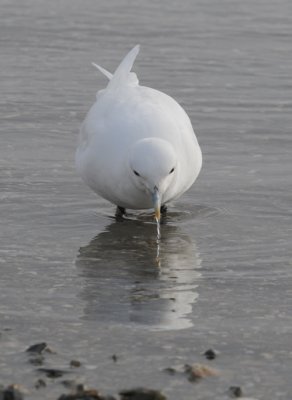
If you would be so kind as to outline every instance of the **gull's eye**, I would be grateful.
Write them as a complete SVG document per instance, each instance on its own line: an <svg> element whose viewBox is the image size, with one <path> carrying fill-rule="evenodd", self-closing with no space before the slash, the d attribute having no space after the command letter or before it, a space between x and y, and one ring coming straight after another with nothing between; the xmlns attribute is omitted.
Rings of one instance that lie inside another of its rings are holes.
<svg viewBox="0 0 292 400"><path fill-rule="evenodd" d="M169 174L172 174L174 172L175 168L174 167L170 170Z"/></svg>
<svg viewBox="0 0 292 400"><path fill-rule="evenodd" d="M141 175L135 170L133 170L134 174L139 177Z"/></svg>

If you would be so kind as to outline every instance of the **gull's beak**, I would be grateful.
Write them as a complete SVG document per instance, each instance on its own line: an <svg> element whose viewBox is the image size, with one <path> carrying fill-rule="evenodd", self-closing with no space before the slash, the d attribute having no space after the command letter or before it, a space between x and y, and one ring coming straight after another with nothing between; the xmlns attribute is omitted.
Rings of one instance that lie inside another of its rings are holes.
<svg viewBox="0 0 292 400"><path fill-rule="evenodd" d="M161 201L159 191L157 187L155 185L152 195L152 200L155 213L155 219L158 221L160 221L160 213Z"/></svg>

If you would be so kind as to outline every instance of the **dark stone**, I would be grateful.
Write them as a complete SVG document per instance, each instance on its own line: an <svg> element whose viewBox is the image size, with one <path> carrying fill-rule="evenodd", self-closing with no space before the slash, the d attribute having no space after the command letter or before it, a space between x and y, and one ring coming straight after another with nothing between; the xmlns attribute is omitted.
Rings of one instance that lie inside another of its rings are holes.
<svg viewBox="0 0 292 400"><path fill-rule="evenodd" d="M70 362L70 366L72 367L79 368L81 366L81 362L77 360L71 360Z"/></svg>
<svg viewBox="0 0 292 400"><path fill-rule="evenodd" d="M243 393L241 387L237 386L231 386L228 391L230 396L234 398L237 398L242 397Z"/></svg>
<svg viewBox="0 0 292 400"><path fill-rule="evenodd" d="M120 392L121 400L167 400L167 398L159 391L149 389L141 388L135 388L137 389L125 390Z"/></svg>
<svg viewBox="0 0 292 400"><path fill-rule="evenodd" d="M26 352L33 353L41 354L43 350L47 347L47 344L44 342L40 343L38 343L30 346L26 351Z"/></svg>
<svg viewBox="0 0 292 400"><path fill-rule="evenodd" d="M49 378L57 378L61 377L65 374L69 373L69 371L67 371L51 368L39 368L38 371L43 373Z"/></svg>
<svg viewBox="0 0 292 400"><path fill-rule="evenodd" d="M81 384L80 384L76 386L76 392L72 394L64 394L59 397L58 400L116 400L114 397L110 396L102 396L97 390L93 389L87 389Z"/></svg>
<svg viewBox="0 0 292 400"><path fill-rule="evenodd" d="M23 398L24 398L17 385L10 385L6 388L1 388L0 386L0 400L23 400Z"/></svg>
<svg viewBox="0 0 292 400"><path fill-rule="evenodd" d="M206 359L211 360L215 359L217 355L215 351L212 349L207 349L209 350L205 351L204 356L205 354Z"/></svg>

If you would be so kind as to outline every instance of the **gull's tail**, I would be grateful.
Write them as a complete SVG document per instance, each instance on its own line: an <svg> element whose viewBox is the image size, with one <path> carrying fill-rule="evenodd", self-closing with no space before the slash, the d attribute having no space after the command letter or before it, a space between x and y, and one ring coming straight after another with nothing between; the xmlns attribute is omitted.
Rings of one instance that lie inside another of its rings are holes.
<svg viewBox="0 0 292 400"><path fill-rule="evenodd" d="M117 68L113 75L108 71L102 67L96 64L92 63L95 67L107 77L110 81L106 89L113 89L123 85L138 85L139 81L135 73L131 72L132 67L140 49L140 45L136 45L124 58Z"/></svg>

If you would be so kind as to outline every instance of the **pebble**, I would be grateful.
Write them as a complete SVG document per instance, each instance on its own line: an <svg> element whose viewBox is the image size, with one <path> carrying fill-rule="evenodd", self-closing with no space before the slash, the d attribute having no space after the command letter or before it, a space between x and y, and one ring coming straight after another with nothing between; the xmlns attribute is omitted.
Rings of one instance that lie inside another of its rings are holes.
<svg viewBox="0 0 292 400"><path fill-rule="evenodd" d="M229 395L234 398L237 398L242 397L243 392L242 391L241 387L237 386L231 386L228 391Z"/></svg>
<svg viewBox="0 0 292 400"><path fill-rule="evenodd" d="M205 351L204 355L206 358L206 359L210 360L214 360L216 358L217 354L213 349L209 349Z"/></svg>
<svg viewBox="0 0 292 400"><path fill-rule="evenodd" d="M81 366L81 362L77 360L71 360L70 362L70 366L72 367L79 368Z"/></svg>
<svg viewBox="0 0 292 400"><path fill-rule="evenodd" d="M135 388L137 389L125 390L120 392L121 400L167 400L167 399L160 391L142 388Z"/></svg>
<svg viewBox="0 0 292 400"><path fill-rule="evenodd" d="M49 378L57 378L61 377L65 374L69 373L69 371L62 370L51 368L38 368L38 371L43 373Z"/></svg>
<svg viewBox="0 0 292 400"><path fill-rule="evenodd" d="M26 352L33 353L41 354L46 347L47 347L47 343L43 342L41 343L39 343L32 345L26 349Z"/></svg>
<svg viewBox="0 0 292 400"><path fill-rule="evenodd" d="M0 400L22 400L24 399L23 395L20 390L20 387L17 385L13 384L4 388L0 386Z"/></svg>
<svg viewBox="0 0 292 400"><path fill-rule="evenodd" d="M190 365L186 364L184 367L184 370L188 377L189 381L193 382L198 380L204 378L212 376L217 376L219 375L218 371L203 364L198 364Z"/></svg>
<svg viewBox="0 0 292 400"><path fill-rule="evenodd" d="M67 394L63 394L57 399L60 400L116 400L114 397L110 396L103 396L95 389L87 389L81 384L80 384L76 386L76 390L75 393Z"/></svg>

